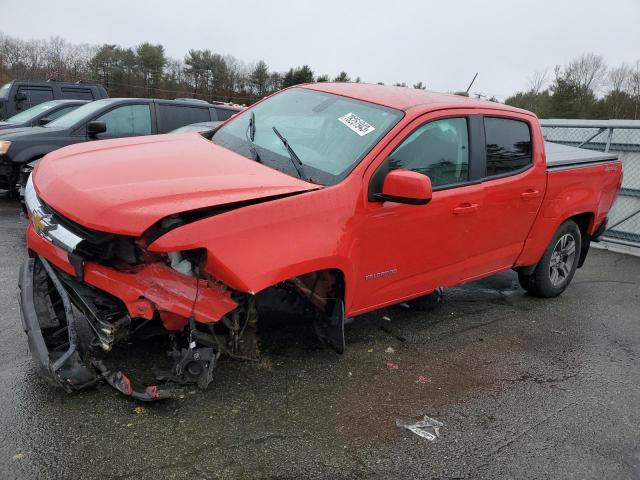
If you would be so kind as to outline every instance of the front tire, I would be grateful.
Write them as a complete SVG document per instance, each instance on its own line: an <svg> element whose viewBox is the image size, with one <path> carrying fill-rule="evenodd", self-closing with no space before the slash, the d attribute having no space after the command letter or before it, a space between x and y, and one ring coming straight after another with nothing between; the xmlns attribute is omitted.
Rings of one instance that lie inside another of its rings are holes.
<svg viewBox="0 0 640 480"><path fill-rule="evenodd" d="M570 283L576 271L582 244L582 238L580 230L576 223L571 220L567 220L559 228L554 235L543 256L531 273L518 272L519 284L528 292L536 296L546 298L556 297L562 293Z"/></svg>

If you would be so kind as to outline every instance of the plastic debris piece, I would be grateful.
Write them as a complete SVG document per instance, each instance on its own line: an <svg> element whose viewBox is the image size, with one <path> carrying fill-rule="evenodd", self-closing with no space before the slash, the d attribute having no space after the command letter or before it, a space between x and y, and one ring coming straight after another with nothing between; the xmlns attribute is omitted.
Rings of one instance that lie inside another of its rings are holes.
<svg viewBox="0 0 640 480"><path fill-rule="evenodd" d="M23 453L18 453L14 455L13 455L12 459L15 460L19 460L25 457L25 454Z"/></svg>
<svg viewBox="0 0 640 480"><path fill-rule="evenodd" d="M423 419L413 423L404 421L399 419L396 420L396 425L401 428L404 428L427 440L432 441L440 437L439 429L445 425L439 421L424 415Z"/></svg>
<svg viewBox="0 0 640 480"><path fill-rule="evenodd" d="M138 406L134 408L134 412L139 415L142 414L144 414L146 412L145 408L141 406Z"/></svg>
<svg viewBox="0 0 640 480"><path fill-rule="evenodd" d="M393 349L390 345L385 351L385 353L387 353L391 354L395 353L395 349Z"/></svg>
<svg viewBox="0 0 640 480"><path fill-rule="evenodd" d="M431 377L419 375L416 381L416 383L424 384L428 384L432 381Z"/></svg>
<svg viewBox="0 0 640 480"><path fill-rule="evenodd" d="M373 353L374 349L372 348L370 348L366 351L369 353Z"/></svg>
<svg viewBox="0 0 640 480"><path fill-rule="evenodd" d="M399 369L399 365L397 363L391 362L387 362L386 364L386 368L390 370L397 370Z"/></svg>

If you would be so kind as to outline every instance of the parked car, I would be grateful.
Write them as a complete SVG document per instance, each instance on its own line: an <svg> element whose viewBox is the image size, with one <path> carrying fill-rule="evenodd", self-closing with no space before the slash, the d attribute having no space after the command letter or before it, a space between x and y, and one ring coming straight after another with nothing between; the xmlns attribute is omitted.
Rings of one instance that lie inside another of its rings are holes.
<svg viewBox="0 0 640 480"><path fill-rule="evenodd" d="M106 91L101 85L91 83L79 82L73 83L50 80L45 81L23 80L15 80L0 87L0 120L4 120L18 113L29 109L41 103L53 100L67 99L91 101L109 97Z"/></svg>
<svg viewBox="0 0 640 480"><path fill-rule="evenodd" d="M212 131L223 123L222 121L215 121L213 122L202 122L186 125L173 130L168 133L184 133L191 132L206 133Z"/></svg>
<svg viewBox="0 0 640 480"><path fill-rule="evenodd" d="M60 117L74 110L80 106L89 102L85 100L54 100L41 103L29 109L16 114L4 121L0 121L0 130L4 130L16 128L43 126Z"/></svg>
<svg viewBox="0 0 640 480"><path fill-rule="evenodd" d="M135 390L125 373L105 366L99 359L147 322L157 319L176 342L170 354L174 362L159 379L207 387L220 355L245 358L251 356L257 316L270 296L312 311L317 335L338 352L345 351L345 319L510 269L516 269L523 289L542 298L561 295L585 260L591 243L605 230L608 212L621 188L621 163L612 155L566 147L552 147L545 162L545 143L537 117L532 113L501 104L410 89L350 83L318 83L288 89L259 102L218 129L209 141L191 134L116 140L73 146L51 153L37 166L25 190L30 220L26 236L29 255L19 276L21 309L30 348L42 374L70 392L104 379L125 394L147 401L172 395L172 390L156 386Z"/></svg>
<svg viewBox="0 0 640 480"><path fill-rule="evenodd" d="M109 98L91 102L56 120L42 127L15 129L0 131L0 188L11 189L18 185L23 186L37 160L48 153L68 145L90 141L114 138L149 135L168 132L184 125L202 121L209 121L228 118L231 111L230 107L220 107L200 102L148 99Z"/></svg>

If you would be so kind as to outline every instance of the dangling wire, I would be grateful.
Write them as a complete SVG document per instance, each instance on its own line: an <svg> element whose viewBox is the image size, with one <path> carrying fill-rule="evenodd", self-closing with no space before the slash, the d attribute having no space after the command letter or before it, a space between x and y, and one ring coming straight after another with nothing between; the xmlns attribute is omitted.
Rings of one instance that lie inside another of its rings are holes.
<svg viewBox="0 0 640 480"><path fill-rule="evenodd" d="M194 345L193 333L196 328L195 323L195 309L198 298L199 292L199 280L200 282L199 273L199 268L195 277L196 283L196 290L194 299L192 304L191 313L188 319L190 331L189 332L189 349L191 350Z"/></svg>

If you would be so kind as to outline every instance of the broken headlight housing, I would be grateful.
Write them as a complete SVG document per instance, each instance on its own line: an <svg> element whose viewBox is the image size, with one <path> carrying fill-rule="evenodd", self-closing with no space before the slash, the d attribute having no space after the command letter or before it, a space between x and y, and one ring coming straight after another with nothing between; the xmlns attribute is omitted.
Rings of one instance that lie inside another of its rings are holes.
<svg viewBox="0 0 640 480"><path fill-rule="evenodd" d="M28 215L33 227L37 234L69 252L73 252L76 247L83 239L63 226L54 221L51 214L46 212L36 193L32 180L33 176L29 176L24 193L24 199Z"/></svg>
<svg viewBox="0 0 640 480"><path fill-rule="evenodd" d="M197 249L171 252L167 252L166 255L167 262L171 268L178 272L188 276L192 276L199 277L206 259L206 249L200 248Z"/></svg>

